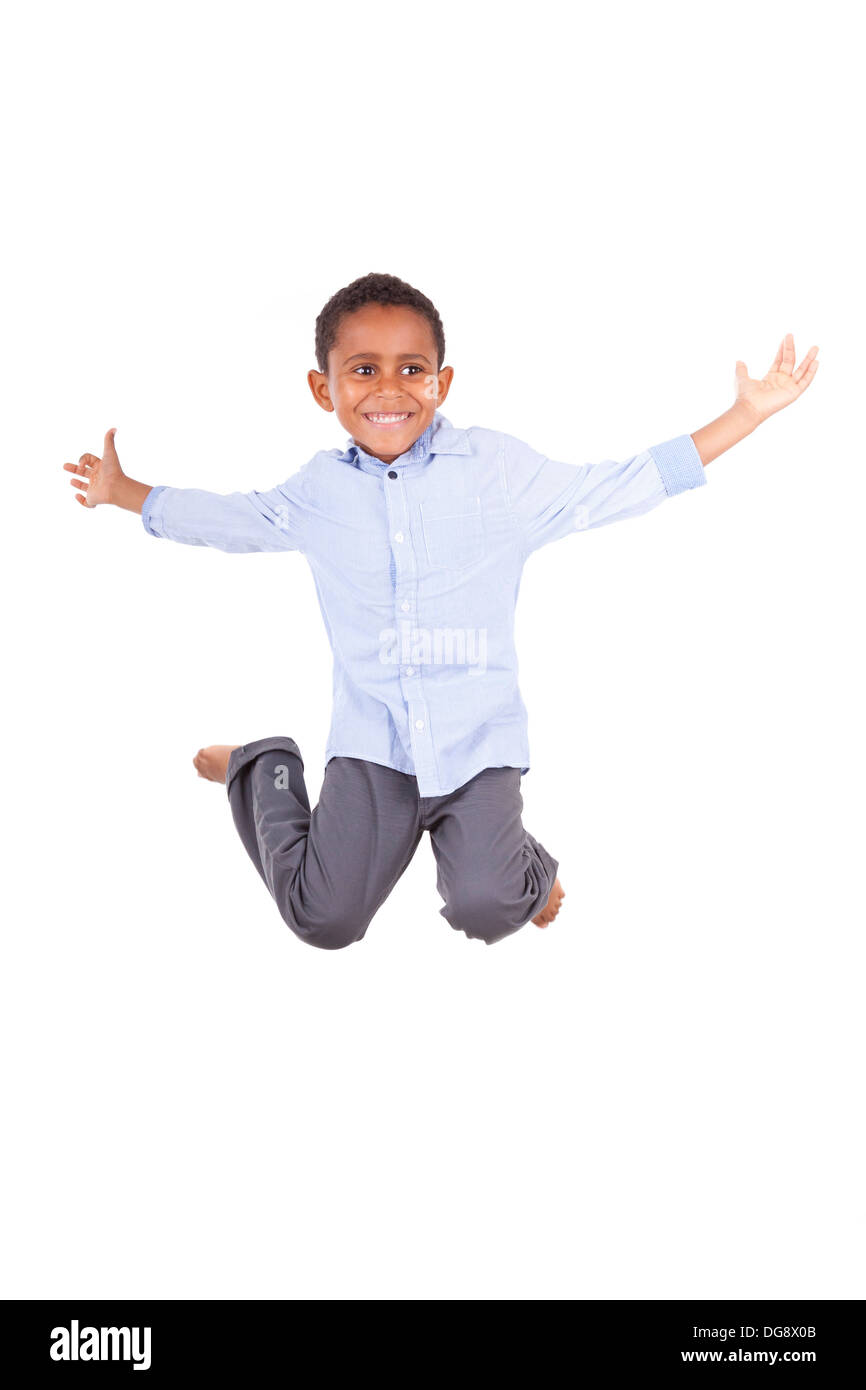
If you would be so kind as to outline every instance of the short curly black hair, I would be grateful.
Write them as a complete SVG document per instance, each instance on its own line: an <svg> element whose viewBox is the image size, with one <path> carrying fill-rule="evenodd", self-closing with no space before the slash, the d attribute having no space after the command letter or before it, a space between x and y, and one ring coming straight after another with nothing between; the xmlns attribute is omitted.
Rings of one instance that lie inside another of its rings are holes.
<svg viewBox="0 0 866 1390"><path fill-rule="evenodd" d="M328 353L334 345L340 323L344 317L370 303L411 307L428 320L433 334L438 356L437 370L442 368L445 357L445 340L443 326L438 312L430 299L411 285L395 276L383 273L369 273L336 292L325 305L316 319L315 352L319 370L327 373Z"/></svg>

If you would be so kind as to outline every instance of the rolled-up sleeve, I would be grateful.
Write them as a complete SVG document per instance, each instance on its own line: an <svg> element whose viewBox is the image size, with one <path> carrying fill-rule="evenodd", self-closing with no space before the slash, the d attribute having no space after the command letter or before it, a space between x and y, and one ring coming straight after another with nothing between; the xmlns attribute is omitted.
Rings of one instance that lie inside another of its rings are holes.
<svg viewBox="0 0 866 1390"><path fill-rule="evenodd" d="M520 528L526 555L564 536L648 512L667 498L706 483L705 471L691 436L686 434L649 448L630 459L579 465L550 459L516 439L506 435L504 449L505 473L509 498Z"/></svg>
<svg viewBox="0 0 866 1390"><path fill-rule="evenodd" d="M149 535L191 545L207 546L230 552L304 550L306 521L308 510L305 488L305 468L284 483L266 492L219 494L201 490L156 486L147 494L142 510L142 522Z"/></svg>

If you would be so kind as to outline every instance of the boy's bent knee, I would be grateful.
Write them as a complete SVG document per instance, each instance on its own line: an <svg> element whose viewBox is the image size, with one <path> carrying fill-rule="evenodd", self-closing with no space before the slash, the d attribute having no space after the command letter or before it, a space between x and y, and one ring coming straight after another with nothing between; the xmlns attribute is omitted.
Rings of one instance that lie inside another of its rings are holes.
<svg viewBox="0 0 866 1390"><path fill-rule="evenodd" d="M462 931L468 938L481 940L488 944L493 944L516 932L525 922L516 915L514 906L504 903L498 896L480 891L475 892L469 891L451 899L442 912L453 928Z"/></svg>
<svg viewBox="0 0 866 1390"><path fill-rule="evenodd" d="M292 909L280 909L283 920L300 939L308 944L327 950L336 950L344 948L362 939L366 931L368 923L359 920L356 916L336 913L316 915L298 912Z"/></svg>

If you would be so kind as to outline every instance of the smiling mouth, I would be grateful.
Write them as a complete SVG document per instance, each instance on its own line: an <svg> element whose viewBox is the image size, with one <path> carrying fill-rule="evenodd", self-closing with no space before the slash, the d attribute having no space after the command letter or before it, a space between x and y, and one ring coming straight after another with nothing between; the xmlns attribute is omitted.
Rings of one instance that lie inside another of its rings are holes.
<svg viewBox="0 0 866 1390"><path fill-rule="evenodd" d="M404 423L413 416L415 412L373 412L364 414L363 418L375 427L394 428Z"/></svg>

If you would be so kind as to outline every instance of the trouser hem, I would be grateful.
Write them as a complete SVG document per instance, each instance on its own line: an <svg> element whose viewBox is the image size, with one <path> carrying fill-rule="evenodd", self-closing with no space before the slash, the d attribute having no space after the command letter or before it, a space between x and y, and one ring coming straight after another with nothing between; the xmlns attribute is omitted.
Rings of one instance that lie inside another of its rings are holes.
<svg viewBox="0 0 866 1390"><path fill-rule="evenodd" d="M229 795L232 783L242 769L262 754L271 751L280 750L297 757L303 770L304 765L300 750L295 740L287 736L273 736L254 741L233 750L228 761L226 776L226 788Z"/></svg>
<svg viewBox="0 0 866 1390"><path fill-rule="evenodd" d="M533 841L539 860L547 875L547 886L542 888L535 903L523 925L528 923L543 910L549 898L558 874L559 862L537 841Z"/></svg>

